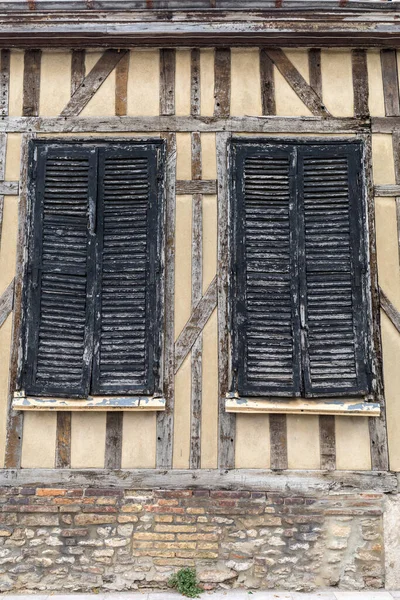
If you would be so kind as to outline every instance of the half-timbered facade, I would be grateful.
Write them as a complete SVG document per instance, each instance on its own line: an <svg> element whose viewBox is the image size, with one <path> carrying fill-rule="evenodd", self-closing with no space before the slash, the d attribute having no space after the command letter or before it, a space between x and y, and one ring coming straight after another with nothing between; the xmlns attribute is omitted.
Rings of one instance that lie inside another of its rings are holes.
<svg viewBox="0 0 400 600"><path fill-rule="evenodd" d="M206 589L218 586L307 590L328 586L356 589L400 587L398 472L400 468L400 75L400 9L398 1L249 1L199 0L193 3L119 0L115 2L2 1L0 9L0 591L119 590L166 586L169 576L181 566L195 566Z"/></svg>

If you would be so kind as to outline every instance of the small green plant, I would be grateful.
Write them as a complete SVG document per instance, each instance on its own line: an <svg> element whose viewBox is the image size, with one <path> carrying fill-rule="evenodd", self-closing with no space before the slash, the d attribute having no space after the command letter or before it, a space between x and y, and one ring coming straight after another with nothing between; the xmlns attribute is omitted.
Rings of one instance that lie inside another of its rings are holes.
<svg viewBox="0 0 400 600"><path fill-rule="evenodd" d="M169 586L175 589L184 596L191 598L198 598L200 593L204 592L198 585L197 577L195 569L189 568L182 568L175 574L170 578L168 582Z"/></svg>

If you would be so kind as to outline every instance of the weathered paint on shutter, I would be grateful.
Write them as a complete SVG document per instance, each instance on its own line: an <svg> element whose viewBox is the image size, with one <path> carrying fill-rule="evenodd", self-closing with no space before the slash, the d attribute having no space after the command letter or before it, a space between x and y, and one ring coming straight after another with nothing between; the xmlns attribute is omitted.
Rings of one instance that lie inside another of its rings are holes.
<svg viewBox="0 0 400 600"><path fill-rule="evenodd" d="M93 371L93 392L105 394L153 394L158 383L156 379L159 369L159 350L157 338L159 330L159 315L156 285L156 276L159 271L160 249L158 193L157 174L157 147L121 147L99 149L99 190L97 228L97 287L95 316L95 347Z"/></svg>
<svg viewBox="0 0 400 600"><path fill-rule="evenodd" d="M276 147L243 147L239 146L233 149L233 171L235 175L235 201L233 205L233 275L235 286L233 308L234 350L235 348L234 373L237 377L235 386L240 395L275 395L294 396L300 394L300 346L298 304L298 296L296 288L296 228L292 227L295 207L295 155L292 149L284 146Z"/></svg>
<svg viewBox="0 0 400 600"><path fill-rule="evenodd" d="M96 155L94 149L52 147L40 144L36 147L37 159L32 171L34 190L32 201L31 237L27 278L27 303L30 312L27 316L26 357L24 372L24 386L27 393L42 395L71 396L86 396L89 390L92 348L92 313L90 301L93 294L94 273L93 268L93 215L96 198Z"/></svg>
<svg viewBox="0 0 400 600"><path fill-rule="evenodd" d="M364 243L362 237L364 226L360 171L361 167L361 144L347 144L342 146L303 146L299 148L298 178L299 194L299 214L302 221L301 228L304 232L304 250L301 254L300 273L301 301L304 305L303 342L304 384L306 396L368 393L366 366L366 303L363 297L363 276L366 270Z"/></svg>
<svg viewBox="0 0 400 600"><path fill-rule="evenodd" d="M236 140L232 146L233 192L232 205L232 329L233 363L232 389L241 395L272 396L284 395L313 397L367 394L370 390L370 357L368 353L368 296L366 286L367 260L365 238L365 221L361 173L362 163L362 148L360 143L288 143Z"/></svg>

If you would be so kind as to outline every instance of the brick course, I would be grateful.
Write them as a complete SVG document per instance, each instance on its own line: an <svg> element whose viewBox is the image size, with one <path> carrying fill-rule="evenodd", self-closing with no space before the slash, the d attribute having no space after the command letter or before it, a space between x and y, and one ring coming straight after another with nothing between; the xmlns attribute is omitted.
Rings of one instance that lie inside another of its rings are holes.
<svg viewBox="0 0 400 600"><path fill-rule="evenodd" d="M325 497L242 491L175 490L149 490L41 488L2 488L0 499L0 591L82 592L115 590L120 591L144 588L165 588L172 573L183 566L195 566L205 589L236 587L255 589L281 589L310 591L318 587L337 586L347 589L381 588L384 584L382 513L383 497L379 494L335 494Z"/></svg>

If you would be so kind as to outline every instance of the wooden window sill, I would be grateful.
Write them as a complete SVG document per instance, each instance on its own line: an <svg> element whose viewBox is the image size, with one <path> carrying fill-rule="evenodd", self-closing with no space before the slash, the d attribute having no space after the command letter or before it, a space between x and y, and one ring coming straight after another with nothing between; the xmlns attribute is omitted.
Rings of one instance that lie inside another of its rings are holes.
<svg viewBox="0 0 400 600"><path fill-rule="evenodd" d="M15 392L13 400L12 407L15 410L72 411L161 411L165 410L165 397L141 396L132 397L110 396L90 396L86 399L71 399L53 398L35 397L27 396L22 392Z"/></svg>
<svg viewBox="0 0 400 600"><path fill-rule="evenodd" d="M303 399L291 400L266 399L254 398L241 398L228 394L225 403L226 412L233 413L255 413L288 414L325 415L350 416L357 416L380 417L380 404L361 400L340 400L336 399L314 400L307 400Z"/></svg>

